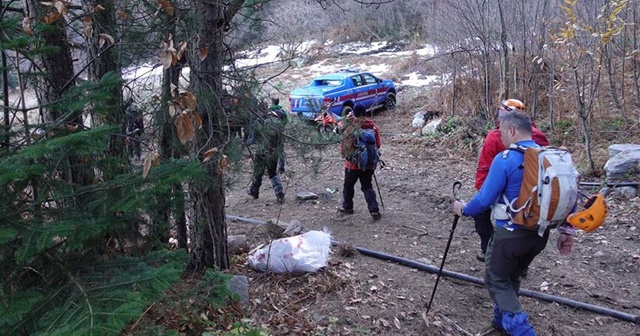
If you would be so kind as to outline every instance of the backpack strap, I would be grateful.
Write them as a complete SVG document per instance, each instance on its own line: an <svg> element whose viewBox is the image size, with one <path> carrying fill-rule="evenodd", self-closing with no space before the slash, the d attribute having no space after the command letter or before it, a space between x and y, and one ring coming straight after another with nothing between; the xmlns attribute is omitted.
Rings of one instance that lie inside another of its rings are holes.
<svg viewBox="0 0 640 336"><path fill-rule="evenodd" d="M504 203L506 205L504 211L512 221L516 214L521 211L525 209L530 205L531 199L528 199L521 207L517 208L515 206L516 201L519 200L517 196L511 201L508 200L505 193L502 193L501 196ZM512 144L502 152L502 158L505 159L507 158L510 151L513 150L522 153L523 157L523 161L518 168L523 170L524 166L524 154L526 150L526 147L520 145ZM496 209L499 214L503 212ZM536 187L534 191L538 189Z"/></svg>

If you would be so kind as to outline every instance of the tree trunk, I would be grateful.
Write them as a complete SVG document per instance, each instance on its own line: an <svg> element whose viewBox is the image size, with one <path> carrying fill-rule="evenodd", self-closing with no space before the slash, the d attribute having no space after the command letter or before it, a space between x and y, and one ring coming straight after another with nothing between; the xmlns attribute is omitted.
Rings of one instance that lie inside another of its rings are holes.
<svg viewBox="0 0 640 336"><path fill-rule="evenodd" d="M586 83L584 83L584 72L581 76L579 67L574 65L573 67L574 81L576 86L577 94L575 95L578 111L578 115L580 119L580 124L585 146L585 151L589 165L589 170L594 171L595 167L591 151L591 145L589 121L589 115L587 107L586 109L585 96L587 93ZM590 90L589 95L589 99L593 100L593 90ZM592 64L591 59L588 63ZM588 70L581 70L585 72Z"/></svg>
<svg viewBox="0 0 640 336"><path fill-rule="evenodd" d="M490 116L491 107L492 103L491 94L491 87L490 72L491 64L489 43L489 30L487 22L483 22L483 53L482 53L484 72L484 86L485 110ZM483 3L483 9L485 13L485 18L488 19L488 5L485 3Z"/></svg>
<svg viewBox="0 0 640 336"><path fill-rule="evenodd" d="M456 62L455 54L453 53L451 54L452 60L452 84L451 105L451 116L455 116L455 110L457 102L457 98L456 100L457 94L456 90L457 78L457 71L458 65Z"/></svg>
<svg viewBox="0 0 640 336"><path fill-rule="evenodd" d="M178 88L181 71L186 60L183 58L179 62L165 70L162 83L162 107L154 118L157 122L160 130L159 139L159 149L160 155L163 160L169 160L181 157L184 151L183 147L176 141L177 137L174 131L175 130L172 119L169 116L167 102L173 99L172 87ZM173 200L173 208L167 203L158 209L159 213L163 215L162 220L169 224L172 218L175 222L178 245L178 248L187 250L187 224L185 212L185 197L182 184L174 184L171 188L171 195L168 197ZM167 22L168 28L165 34L172 37L174 45L178 45L175 40L176 32L176 23L175 16L167 16ZM164 233L168 236L171 232ZM157 226L154 230L158 230Z"/></svg>
<svg viewBox="0 0 640 336"><path fill-rule="evenodd" d="M44 114L45 122L59 121L59 119L62 115L61 111L54 105L49 104L59 102L62 95L74 84L74 70L72 60L71 51L66 32L67 28L66 20L60 16L49 28L41 31L41 37L44 45L55 47L54 49L42 54L38 61L39 68L42 69L43 77L39 80L34 81L35 91L42 106L46 106ZM31 0L23 0L23 7L25 11L25 16L37 18L44 16L51 7L42 5L39 1ZM78 125L82 125L82 116L78 113L65 120L65 122L74 123Z"/></svg>
<svg viewBox="0 0 640 336"><path fill-rule="evenodd" d="M626 74L626 64L627 52L626 54L627 46L626 40L628 27L626 24L623 28L620 40L621 48L621 67L622 71L620 71L620 91L621 103L620 101L621 109L621 115L626 121L628 118L626 106L626 86L625 84L627 75ZM626 22L628 19L628 11L624 11L625 16L623 20Z"/></svg>
<svg viewBox="0 0 640 336"><path fill-rule="evenodd" d="M202 21L199 30L199 40L193 42L188 54L191 71L191 89L198 99L198 109L203 121L202 132L197 132L194 151L207 150L214 147L223 148L226 122L226 116L218 99L223 96L222 74L224 51L224 29L228 22L243 5L243 0L234 1L225 6L226 1L214 0L206 2L196 2L196 9ZM209 267L216 266L221 269L226 269L229 265L225 216L225 198L222 172L216 169L217 160L214 159L205 164L209 179L204 183L193 183L189 185L191 200L194 206L194 220L192 226L192 259L188 268L197 271L202 271ZM200 152L195 152L192 156L199 157ZM206 50L206 57L201 57Z"/></svg>
<svg viewBox="0 0 640 336"><path fill-rule="evenodd" d="M84 126L81 111L66 115L66 111L61 107L66 104L60 104L64 95L75 83L75 76L71 51L67 33L67 22L61 15L56 21L50 23L48 28L39 32L45 46L54 47L50 50L41 54L40 58L36 61L43 75L34 81L35 91L39 99L41 106L47 106L43 110L45 122L55 123L59 126L66 124L75 126L79 132ZM72 150L68 156L70 171L61 170L63 178L77 186L84 186L93 183L93 169L90 159L79 157ZM22 0L26 16L35 17L43 17L51 7L46 6L37 1L29 0Z"/></svg>
<svg viewBox="0 0 640 336"><path fill-rule="evenodd" d="M91 0L84 0L84 6L92 8L100 5L105 9L92 12L92 37L87 37L89 54L89 79L93 82L97 83L108 73L112 73L120 78L121 69L118 63L118 52L109 41L105 41L101 47L100 34L107 34L115 38L118 36L116 17L116 11L113 1ZM103 107L110 109L106 114L106 124L123 125L123 133L124 133L126 120L122 104L122 85L110 87L108 94L108 98ZM120 136L114 136L111 141L110 147L111 151L116 152L120 155L125 153L124 148L124 137ZM96 114L92 120L97 120L100 125L103 121Z"/></svg>
<svg viewBox="0 0 640 336"><path fill-rule="evenodd" d="M618 112L622 112L622 107L620 103L620 100L617 93L617 86L615 82L615 76L613 67L612 63L611 42L609 42L603 46L603 53L604 61L607 73L609 88L609 93L612 100L617 111Z"/></svg>
<svg viewBox="0 0 640 336"><path fill-rule="evenodd" d="M2 146L5 150L9 150L10 140L10 132L11 128L10 121L9 100L9 90L8 75L7 58L6 53L3 49L1 52L2 62L2 72L3 86L2 90L3 94L2 98L3 102L4 131L5 133L2 139Z"/></svg>
<svg viewBox="0 0 640 336"><path fill-rule="evenodd" d="M503 57L502 69L501 70L501 87L502 87L500 100L508 99L510 96L509 87L510 89L509 78L509 50L507 38L507 30L504 15L502 4L502 0L498 0L498 5L500 20L501 30L500 39Z"/></svg>
<svg viewBox="0 0 640 336"><path fill-rule="evenodd" d="M550 128L553 133L555 130L555 112L554 108L555 88L555 65L552 60L549 64L549 81L548 96L549 114Z"/></svg>
<svg viewBox="0 0 640 336"><path fill-rule="evenodd" d="M640 106L640 65L635 56L631 59L633 70L633 74L636 102L635 101L636 106ZM632 34L633 46L633 51L638 50L639 46L638 39L638 30L637 28L640 23L640 20L638 20L638 2L634 0L633 5L634 3L632 12L633 16Z"/></svg>

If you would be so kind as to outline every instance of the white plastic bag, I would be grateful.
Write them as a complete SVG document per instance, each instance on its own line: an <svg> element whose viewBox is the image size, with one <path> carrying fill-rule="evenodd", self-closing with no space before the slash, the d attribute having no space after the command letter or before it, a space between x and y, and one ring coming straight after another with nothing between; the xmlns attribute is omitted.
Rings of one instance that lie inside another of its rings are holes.
<svg viewBox="0 0 640 336"><path fill-rule="evenodd" d="M310 231L304 234L291 237L274 240L270 245L260 249L251 254L248 260L250 267L262 272L266 271L277 273L314 272L327 265L328 258L331 242L331 237L329 233L322 231Z"/></svg>

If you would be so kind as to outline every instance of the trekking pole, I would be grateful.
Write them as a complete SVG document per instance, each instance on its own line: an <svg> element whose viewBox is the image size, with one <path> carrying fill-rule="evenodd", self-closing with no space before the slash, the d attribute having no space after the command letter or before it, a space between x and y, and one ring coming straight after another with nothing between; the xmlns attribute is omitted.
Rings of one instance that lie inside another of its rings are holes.
<svg viewBox="0 0 640 336"><path fill-rule="evenodd" d="M447 256L457 223L460 217L456 214L454 218L453 224L451 229L450 234L444 253L442 260L434 286L429 303L428 303L426 312L425 316L428 315L431 305L433 301L436 290L442 273L445 261ZM457 181L453 183L453 195L455 200L458 201L457 195L456 195L461 186L461 182Z"/></svg>
<svg viewBox="0 0 640 336"><path fill-rule="evenodd" d="M381 194L379 186L375 172L375 169L374 171L373 176L377 189L380 200L380 204L384 210L384 203Z"/></svg>

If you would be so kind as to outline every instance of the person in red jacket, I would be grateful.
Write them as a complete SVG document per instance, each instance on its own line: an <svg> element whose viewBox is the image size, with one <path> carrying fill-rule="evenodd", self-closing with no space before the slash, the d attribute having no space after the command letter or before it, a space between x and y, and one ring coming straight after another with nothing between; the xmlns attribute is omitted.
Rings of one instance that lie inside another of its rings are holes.
<svg viewBox="0 0 640 336"><path fill-rule="evenodd" d="M506 149L501 140L501 135L498 126L489 132L485 138L478 162L475 179L475 188L479 191L486 178L491 164L496 155ZM474 217L475 228L481 240L481 251L475 256L478 260L484 262L487 246L493 232L493 225L490 218L490 209ZM514 99L507 99L501 103L500 109L498 111L498 117L515 110L525 111L525 106L520 100ZM532 121L532 138L539 146L547 146L549 143L544 133L537 128Z"/></svg>
<svg viewBox="0 0 640 336"><path fill-rule="evenodd" d="M353 214L353 200L355 192L355 184L359 179L368 208L370 214L375 221L381 218L375 191L372 184L373 176L375 169L359 170L358 166L346 159L353 150L354 136L358 128L365 129L373 129L375 134L376 145L379 149L381 145L380 131L373 120L365 116L366 110L362 105L354 106L353 115L346 118L344 128L341 132L345 134L345 138L341 141L340 151L343 158L345 158L345 176L343 188L343 201L342 206L337 210L344 214Z"/></svg>

